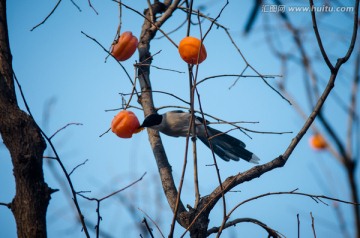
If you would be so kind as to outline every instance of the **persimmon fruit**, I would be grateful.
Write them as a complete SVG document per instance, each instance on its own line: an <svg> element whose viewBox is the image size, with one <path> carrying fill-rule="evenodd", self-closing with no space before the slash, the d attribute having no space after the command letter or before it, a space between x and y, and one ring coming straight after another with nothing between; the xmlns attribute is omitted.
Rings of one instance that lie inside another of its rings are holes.
<svg viewBox="0 0 360 238"><path fill-rule="evenodd" d="M121 111L116 115L112 121L111 125L111 129L113 133L114 133L121 138L131 138L134 133L137 133L141 131L139 120L133 112L126 110L122 110L124 111Z"/></svg>
<svg viewBox="0 0 360 238"><path fill-rule="evenodd" d="M309 140L309 143L312 148L316 150L322 150L326 149L328 145L326 141L322 135L317 133L317 134L312 135Z"/></svg>
<svg viewBox="0 0 360 238"><path fill-rule="evenodd" d="M189 64L199 64L203 62L207 57L207 53L204 44L202 44L201 40L195 37L190 36L183 38L180 42L178 47L178 51L182 59Z"/></svg>
<svg viewBox="0 0 360 238"><path fill-rule="evenodd" d="M112 47L112 49L111 54L119 61L124 61L130 58L135 52L138 45L138 39L129 31L125 31L127 32L122 33L115 44Z"/></svg>

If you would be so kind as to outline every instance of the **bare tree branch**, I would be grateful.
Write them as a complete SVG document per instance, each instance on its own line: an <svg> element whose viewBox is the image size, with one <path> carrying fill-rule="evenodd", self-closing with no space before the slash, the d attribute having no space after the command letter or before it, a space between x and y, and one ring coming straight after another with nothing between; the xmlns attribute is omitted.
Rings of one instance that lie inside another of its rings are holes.
<svg viewBox="0 0 360 238"><path fill-rule="evenodd" d="M75 206L84 232L86 237L88 238L90 237L81 209L77 201L77 198L75 190L71 179L67 171L58 154L56 149L51 140L39 126L39 128L40 132L50 146L55 155L55 159L58 163L60 165L61 169L63 172L70 187L72 195L73 195L73 201ZM25 107L32 118L32 114L29 107L27 102L20 84L14 73L14 78L17 85L19 89L20 93L21 96L25 106Z"/></svg>
<svg viewBox="0 0 360 238"><path fill-rule="evenodd" d="M119 193L141 181L146 174L146 171L141 177L123 188L120 189L105 196L101 198L91 198L84 195L83 196L83 192L77 192L77 196L78 195L90 201L96 201L97 205L96 211L97 215L97 223L95 227L96 229L96 237L98 238L100 234L100 223L102 219L100 211L100 208L101 202Z"/></svg>
<svg viewBox="0 0 360 238"><path fill-rule="evenodd" d="M61 131L65 129L69 126L74 125L84 125L81 123L67 123L66 125L57 130L54 134L49 137L50 140L55 136Z"/></svg>
<svg viewBox="0 0 360 238"><path fill-rule="evenodd" d="M131 83L131 85L134 85L134 83L131 77L124 66L112 56L112 54L103 46L102 47L101 43L94 38L85 33L85 32L82 31L80 32L88 38L92 40L97 44L109 55L111 55L121 67L127 76ZM136 92L137 94L137 91Z"/></svg>
<svg viewBox="0 0 360 238"><path fill-rule="evenodd" d="M311 219L312 223L312 229L314 237L315 238L316 238L315 223L315 221L313 220L315 220L312 214L312 212L310 212Z"/></svg>
<svg viewBox="0 0 360 238"><path fill-rule="evenodd" d="M45 18L45 19L33 27L30 31L32 31L36 29L38 27L45 23L48 19L55 11L61 2L63 0L58 0L58 1L54 7L50 12Z"/></svg>
<svg viewBox="0 0 360 238"><path fill-rule="evenodd" d="M300 221L299 214L297 214L297 237L300 238Z"/></svg>
<svg viewBox="0 0 360 238"><path fill-rule="evenodd" d="M260 221L256 219L252 218L237 218L239 219L235 219L226 223L223 229L229 228L230 227L235 226L240 223L245 223L243 222L251 223L255 224L261 227L268 232L268 237L272 237L276 238L285 237L275 230L267 226L267 225ZM220 229L220 227L214 227L210 229L209 229L207 233L207 236L210 236L211 234L218 233Z"/></svg>
<svg viewBox="0 0 360 238"><path fill-rule="evenodd" d="M357 118L357 106L356 108L357 102L357 94L359 89L360 73L360 51L358 50L355 62L354 72L354 76L351 93L350 101L350 105L348 111L348 118L347 139L347 151L346 151L350 158L355 158L353 155L353 145L357 144L352 141L357 139L353 138L354 122L359 123L359 118Z"/></svg>
<svg viewBox="0 0 360 238"><path fill-rule="evenodd" d="M165 237L162 232L160 228L156 222L144 211L142 209L138 208L138 209L146 215L146 217L150 219L151 221L156 227L163 238L165 238Z"/></svg>
<svg viewBox="0 0 360 238"><path fill-rule="evenodd" d="M146 20L153 26L149 28L152 32L160 31L176 48L178 47L176 43L160 28L163 23L172 15L168 13L172 13L174 9L172 8L176 7L179 2L179 0L175 0L167 9L161 17L154 23L151 21L151 17L150 14L157 14L159 10L163 11L164 10L162 4L164 3L158 2L153 4L152 7L160 8L162 8L157 10L153 9L152 9L151 13L149 10L149 16L146 16L141 13L135 9L125 4L120 1L115 0L111 0L118 3L122 5L126 8L136 13L142 17Z"/></svg>
<svg viewBox="0 0 360 238"><path fill-rule="evenodd" d="M321 38L318 28L317 23L315 12L316 11L311 10L311 14L312 18L314 32L316 36L317 41L319 46L319 48L324 59L327 65L331 72L332 71L334 70L334 67L330 61L324 48ZM313 0L309 0L310 4L310 8L313 9L314 7L314 5Z"/></svg>
<svg viewBox="0 0 360 238"><path fill-rule="evenodd" d="M154 236L152 232L152 230L149 226L145 217L144 218L142 222L143 223L144 223L147 229L147 230L152 238L154 238Z"/></svg>
<svg viewBox="0 0 360 238"><path fill-rule="evenodd" d="M73 168L69 174L70 177L74 171L81 166L85 165L88 160L87 158L85 161L79 164Z"/></svg>
<svg viewBox="0 0 360 238"><path fill-rule="evenodd" d="M89 7L92 9L93 9L94 12L98 15L99 14L94 7L91 2L91 0L88 0Z"/></svg>
<svg viewBox="0 0 360 238"><path fill-rule="evenodd" d="M144 21L138 47L140 61L144 63L138 69L139 81L142 92L139 101L143 108L145 116L155 112L154 102L152 98L150 76L150 69L149 65L151 64L150 51L150 42L154 37L158 29L172 14L180 1L167 1L163 4L168 7L165 9L162 7L155 4L153 6L152 13L155 15L163 12L162 17L155 23L157 27L152 27L152 23L147 20L149 17L149 10L146 14L148 15L144 19ZM178 206L176 201L177 201L178 192L173 179L171 167L169 163L159 134L154 130L148 129L148 133L150 142L158 168L161 179L163 189L169 204L174 213L177 206L179 210L175 213L177 216L177 220L181 225L185 226L186 220L180 218L180 214L187 211L186 210L180 199Z"/></svg>
<svg viewBox="0 0 360 238"><path fill-rule="evenodd" d="M243 201L239 203L226 215L226 219L224 219L222 224L219 229L218 234L219 236L225 227L227 221L235 210L244 204L260 198L269 196L278 195L295 195L308 197L312 199L317 203L321 203L325 205L329 205L323 201L323 199L328 200L335 201L347 204L356 205L354 206L359 206L360 204L358 204L351 202L339 199L326 196L322 195L315 195L304 193L297 192L296 193L297 189L294 190L289 192L271 192L259 195Z"/></svg>
<svg viewBox="0 0 360 238"><path fill-rule="evenodd" d="M0 206L5 206L10 209L11 209L11 203L6 203L0 202Z"/></svg>

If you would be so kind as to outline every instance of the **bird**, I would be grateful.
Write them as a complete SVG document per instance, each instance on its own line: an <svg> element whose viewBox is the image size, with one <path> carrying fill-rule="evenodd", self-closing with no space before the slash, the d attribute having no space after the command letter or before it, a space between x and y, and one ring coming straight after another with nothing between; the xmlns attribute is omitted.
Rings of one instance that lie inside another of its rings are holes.
<svg viewBox="0 0 360 238"><path fill-rule="evenodd" d="M210 143L215 154L225 161L229 161L231 160L238 161L242 159L251 163L258 164L260 160L255 154L245 149L246 146L244 142L227 134L208 126L209 122L204 120L200 117L195 117L196 136L209 148L211 149ZM172 137L185 137L188 135L191 118L191 113L180 110L175 110L173 111L169 111L163 114L154 113L147 115L139 128L150 128Z"/></svg>

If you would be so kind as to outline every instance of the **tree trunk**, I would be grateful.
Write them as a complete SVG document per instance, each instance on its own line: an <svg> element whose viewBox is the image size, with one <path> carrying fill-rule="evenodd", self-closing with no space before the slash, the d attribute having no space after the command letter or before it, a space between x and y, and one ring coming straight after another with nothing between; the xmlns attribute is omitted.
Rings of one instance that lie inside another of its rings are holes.
<svg viewBox="0 0 360 238"><path fill-rule="evenodd" d="M41 135L40 129L35 122L33 118L18 108L15 91L12 64L12 58L9 44L6 15L6 0L0 0L0 100L0 133L3 141L11 155L16 186L16 194L10 206L16 220L18 237L46 237L46 211L50 198L51 190L44 181L42 166L43 153L46 147L46 143Z"/></svg>
<svg viewBox="0 0 360 238"><path fill-rule="evenodd" d="M207 233L209 221L209 213L207 212L203 213L197 218L197 219L194 224L190 229L189 231L190 233L190 237L193 238L205 238L207 237ZM192 217L191 222L192 222L195 217Z"/></svg>

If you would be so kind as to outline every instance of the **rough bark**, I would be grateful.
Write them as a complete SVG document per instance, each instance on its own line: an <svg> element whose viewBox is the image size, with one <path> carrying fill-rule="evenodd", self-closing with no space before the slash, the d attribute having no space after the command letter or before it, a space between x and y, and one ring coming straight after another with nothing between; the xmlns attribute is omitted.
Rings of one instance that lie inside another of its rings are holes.
<svg viewBox="0 0 360 238"><path fill-rule="evenodd" d="M164 192L171 208L174 213L176 212L176 219L179 224L187 229L197 216L195 221L189 229L190 237L207 237L207 230L209 222L209 209L200 213L197 210L191 209L187 211L181 200L177 201L178 192L175 183L173 179L171 166L168 161L159 133L153 130L148 130L149 138L158 168ZM168 19L176 8L178 1L168 1L168 3L161 4L160 2L152 5L152 11L146 10L145 13L145 20L143 26L138 47L139 53L139 61L143 63L138 67L138 73L141 90L142 92L139 101L144 110L144 114L147 115L155 112L155 108L151 90L150 71L150 66L152 60L150 50L150 43L157 32L159 27ZM162 18L155 22L150 23L149 19L153 20L155 15L163 13ZM150 15L154 13L154 17Z"/></svg>
<svg viewBox="0 0 360 238"><path fill-rule="evenodd" d="M144 110L144 114L147 115L155 112L155 108L152 96L150 76L150 65L152 60L150 50L150 43L156 34L158 28L167 20L167 16L171 16L172 10L166 13L165 9L169 10L169 7L159 2L152 5L152 11L146 10L145 15L146 18L142 27L142 30L138 47L139 55L139 61L143 63L138 67L138 73L141 90L142 92L139 101ZM167 158L159 133L153 130L148 130L149 138L158 167L163 189L171 209L175 212L176 208L176 201L178 193L172 175L172 170ZM183 222L180 215L181 213L187 211L181 201L179 202L177 213L177 220L182 226L186 227L187 224ZM149 22L152 18L151 14L159 14L165 12L162 17L163 21L160 20L154 23Z"/></svg>
<svg viewBox="0 0 360 238"><path fill-rule="evenodd" d="M6 0L0 0L0 131L2 139L9 151L12 159L14 176L16 185L16 194L10 206L16 221L18 237L46 237L46 211L50 198L51 190L44 181L42 166L43 153L46 147L46 143L41 135L41 131L32 117L23 111L18 106L15 91L12 64L12 58L9 44L6 14Z"/></svg>

